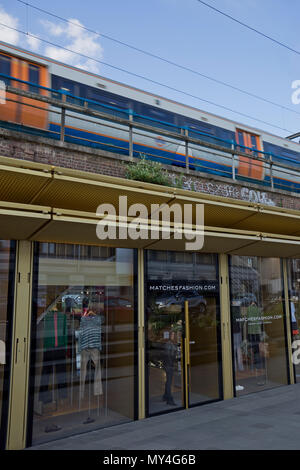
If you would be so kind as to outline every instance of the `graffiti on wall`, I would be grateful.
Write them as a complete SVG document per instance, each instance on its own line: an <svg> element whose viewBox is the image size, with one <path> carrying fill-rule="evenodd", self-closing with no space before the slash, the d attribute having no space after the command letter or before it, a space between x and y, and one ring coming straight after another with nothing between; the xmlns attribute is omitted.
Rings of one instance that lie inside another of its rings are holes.
<svg viewBox="0 0 300 470"><path fill-rule="evenodd" d="M227 184L221 184L207 181L203 181L199 180L189 177L183 177L182 182L182 188L194 191L207 193L213 195L231 198L243 200L249 202L258 203L271 206L275 206L276 202L271 198L269 193L250 188ZM170 175L172 180L175 185L177 178L175 175Z"/></svg>

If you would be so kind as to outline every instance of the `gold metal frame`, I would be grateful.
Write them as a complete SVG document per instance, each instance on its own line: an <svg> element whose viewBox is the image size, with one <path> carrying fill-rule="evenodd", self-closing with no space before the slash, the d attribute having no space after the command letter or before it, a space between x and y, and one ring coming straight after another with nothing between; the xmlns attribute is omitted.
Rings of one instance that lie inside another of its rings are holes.
<svg viewBox="0 0 300 470"><path fill-rule="evenodd" d="M226 254L219 254L219 271L220 293L220 305L221 327L222 363L223 389L223 399L229 399L234 397L233 382L232 352L231 331L230 297L229 286L228 257Z"/></svg>
<svg viewBox="0 0 300 470"><path fill-rule="evenodd" d="M7 437L6 449L13 450L23 449L26 445L27 416L28 398L29 372L30 348L31 305L32 269L33 256L32 244L27 241L19 241L17 245L16 268L15 291L12 343L11 366L9 405Z"/></svg>
<svg viewBox="0 0 300 470"><path fill-rule="evenodd" d="M187 300L185 300L184 304L185 326L184 356L185 360L185 378L184 376L185 384L185 408L188 409L189 407L189 397L190 379L190 375L189 377L190 371L190 338L189 315L189 305Z"/></svg>
<svg viewBox="0 0 300 470"><path fill-rule="evenodd" d="M144 250L139 248L138 253L138 391L138 416L140 420L145 418L145 351L145 324L144 301Z"/></svg>

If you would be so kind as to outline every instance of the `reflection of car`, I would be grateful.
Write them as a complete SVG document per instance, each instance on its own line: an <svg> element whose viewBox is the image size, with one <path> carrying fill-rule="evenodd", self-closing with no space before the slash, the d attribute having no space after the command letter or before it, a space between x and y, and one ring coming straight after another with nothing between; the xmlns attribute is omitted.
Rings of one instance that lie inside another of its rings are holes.
<svg viewBox="0 0 300 470"><path fill-rule="evenodd" d="M251 293L246 293L244 294L240 294L236 295L232 301L232 305L235 306L248 306L253 302L257 302L257 298L256 298L255 294Z"/></svg>
<svg viewBox="0 0 300 470"><path fill-rule="evenodd" d="M157 299L156 304L159 309L169 309L175 306L181 308L183 304L184 300L188 300L190 309L197 309L200 313L204 313L206 310L207 302L205 298L201 295L190 293L187 295L180 295L180 294L169 297Z"/></svg>
<svg viewBox="0 0 300 470"><path fill-rule="evenodd" d="M68 304L72 307L74 307L80 305L81 307L83 296L79 294L67 294L63 296L62 297L62 302L66 303L64 304Z"/></svg>

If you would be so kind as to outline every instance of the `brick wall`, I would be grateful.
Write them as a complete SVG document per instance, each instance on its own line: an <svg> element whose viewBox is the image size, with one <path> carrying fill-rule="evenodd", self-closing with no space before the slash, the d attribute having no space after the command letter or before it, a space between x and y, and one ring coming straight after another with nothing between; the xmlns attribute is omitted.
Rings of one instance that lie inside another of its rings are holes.
<svg viewBox="0 0 300 470"><path fill-rule="evenodd" d="M113 154L105 151L68 143L62 143L52 140L3 129L0 129L0 155L30 161L95 173L119 177L125 177L125 164L129 161L129 157ZM247 183L241 184L230 179L216 176L208 176L200 172L192 171L187 175L184 169L165 165L171 179L174 183L181 174L183 183L183 188L198 192L264 204L268 205L300 210L300 195L288 192L263 188L258 185Z"/></svg>

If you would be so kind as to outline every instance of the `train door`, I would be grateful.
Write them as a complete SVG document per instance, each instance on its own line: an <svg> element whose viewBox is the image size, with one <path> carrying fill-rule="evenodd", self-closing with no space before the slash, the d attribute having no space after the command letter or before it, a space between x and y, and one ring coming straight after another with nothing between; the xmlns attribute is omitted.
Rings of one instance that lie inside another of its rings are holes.
<svg viewBox="0 0 300 470"><path fill-rule="evenodd" d="M46 90L41 89L34 85L48 87L48 76L47 67L21 60L19 65L20 77L23 80L31 84L23 84L23 89L33 93L37 93L43 95L47 94ZM33 99L22 97L22 103L19 121L22 124L44 129L47 127L47 104Z"/></svg>
<svg viewBox="0 0 300 470"><path fill-rule="evenodd" d="M5 77L0 76L0 80L4 81L6 86L10 86L35 93L39 93L42 95L46 95L48 91L39 89L36 85L48 87L48 72L46 67L39 64L34 64L2 52L0 54L0 71ZM32 99L19 96L13 93L6 93L6 103L1 106L1 112L0 119L4 121L12 122L44 129L47 127L47 115L48 105L37 100ZM7 78L11 76L30 83L30 85Z"/></svg>
<svg viewBox="0 0 300 470"><path fill-rule="evenodd" d="M249 157L239 156L239 175L256 179L263 179L264 166L262 161L255 158L262 158L260 141L259 136L242 130L237 129L236 134L236 140L239 145L241 151L250 155Z"/></svg>
<svg viewBox="0 0 300 470"><path fill-rule="evenodd" d="M8 76L18 77L18 60L1 52L0 55L0 73L8 77L4 77L0 76L0 80L5 83L6 86L16 86L15 82L11 80ZM6 93L6 100L5 104L2 104L0 110L1 111L0 116L0 121L8 121L15 122L17 119L17 109L16 96L10 93Z"/></svg>

